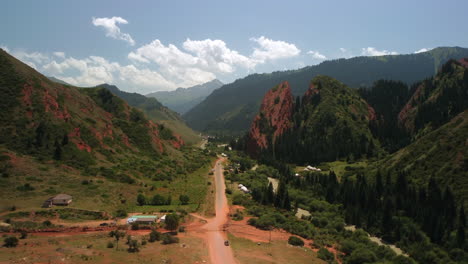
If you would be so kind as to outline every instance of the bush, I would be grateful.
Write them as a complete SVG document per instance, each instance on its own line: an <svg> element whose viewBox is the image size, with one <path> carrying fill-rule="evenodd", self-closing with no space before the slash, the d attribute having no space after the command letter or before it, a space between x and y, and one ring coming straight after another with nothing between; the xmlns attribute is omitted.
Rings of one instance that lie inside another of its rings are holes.
<svg viewBox="0 0 468 264"><path fill-rule="evenodd" d="M9 248L12 247L16 247L18 245L19 241L16 237L12 236L10 237L8 237L4 239L4 246Z"/></svg>
<svg viewBox="0 0 468 264"><path fill-rule="evenodd" d="M162 235L162 244L166 244L179 243L179 238L173 236L168 233L166 233Z"/></svg>
<svg viewBox="0 0 468 264"><path fill-rule="evenodd" d="M28 235L29 234L25 231L22 231L20 237L20 239L26 239Z"/></svg>
<svg viewBox="0 0 468 264"><path fill-rule="evenodd" d="M166 229L169 230L177 230L177 229L179 225L179 217L177 214L173 213L166 215L165 226Z"/></svg>
<svg viewBox="0 0 468 264"><path fill-rule="evenodd" d="M178 230L178 232L185 232L185 226L180 226Z"/></svg>
<svg viewBox="0 0 468 264"><path fill-rule="evenodd" d="M225 191L226 194L232 194L232 190L230 188L226 188Z"/></svg>
<svg viewBox="0 0 468 264"><path fill-rule="evenodd" d="M149 236L149 242L151 242L160 241L162 238L162 234L159 232L155 230L152 230Z"/></svg>
<svg viewBox="0 0 468 264"><path fill-rule="evenodd" d="M107 248L113 248L114 246L114 245L110 240L107 244Z"/></svg>
<svg viewBox="0 0 468 264"><path fill-rule="evenodd" d="M179 199L182 205L186 205L188 204L190 199L189 200L189 196L185 195L181 195L180 194Z"/></svg>
<svg viewBox="0 0 468 264"><path fill-rule="evenodd" d="M17 187L17 190L22 191L31 191L35 189L36 188L32 187L29 183L27 183L22 186Z"/></svg>
<svg viewBox="0 0 468 264"><path fill-rule="evenodd" d="M124 209L120 209L116 211L115 216L118 217L127 217L128 214L127 213Z"/></svg>
<svg viewBox="0 0 468 264"><path fill-rule="evenodd" d="M334 260L334 254L330 252L325 248L320 248L318 252L317 253L317 257L328 262Z"/></svg>
<svg viewBox="0 0 468 264"><path fill-rule="evenodd" d="M51 221L47 220L46 220L42 222L42 226L43 225L47 227L53 226L52 225Z"/></svg>
<svg viewBox="0 0 468 264"><path fill-rule="evenodd" d="M139 224L137 223L132 223L131 226L131 230L139 230Z"/></svg>
<svg viewBox="0 0 468 264"><path fill-rule="evenodd" d="M377 259L376 255L371 251L369 249L363 248L358 248L358 249L352 252L348 259L347 263L352 264L371 263L376 261Z"/></svg>
<svg viewBox="0 0 468 264"><path fill-rule="evenodd" d="M304 246L304 241L298 237L294 236L290 236L288 240L288 243L294 246L302 246L300 247Z"/></svg>

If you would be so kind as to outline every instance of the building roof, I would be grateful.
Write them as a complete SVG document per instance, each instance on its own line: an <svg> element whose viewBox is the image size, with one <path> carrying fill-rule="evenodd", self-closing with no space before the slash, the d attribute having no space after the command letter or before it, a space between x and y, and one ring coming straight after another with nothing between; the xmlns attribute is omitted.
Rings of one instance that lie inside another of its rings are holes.
<svg viewBox="0 0 468 264"><path fill-rule="evenodd" d="M67 194L59 194L54 197L52 198L54 199L58 199L65 200L72 199L72 196L71 196Z"/></svg>
<svg viewBox="0 0 468 264"><path fill-rule="evenodd" d="M154 215L135 215L130 218L141 219L153 219L158 217Z"/></svg>

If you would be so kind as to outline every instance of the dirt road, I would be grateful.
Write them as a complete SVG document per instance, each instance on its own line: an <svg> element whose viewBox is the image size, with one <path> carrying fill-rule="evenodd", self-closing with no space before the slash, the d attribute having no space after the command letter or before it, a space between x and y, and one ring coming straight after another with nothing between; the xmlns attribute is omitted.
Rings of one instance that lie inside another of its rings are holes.
<svg viewBox="0 0 468 264"><path fill-rule="evenodd" d="M222 163L223 159L219 159L216 163L215 168L216 202L215 200L216 218L208 219L208 223L202 227L207 231L207 240L209 248L210 258L213 264L223 263L224 264L233 264L237 263L234 258L232 250L230 246L225 246L223 241L227 240L227 234L223 230L223 225L227 223L228 219L229 207L225 193L225 187Z"/></svg>

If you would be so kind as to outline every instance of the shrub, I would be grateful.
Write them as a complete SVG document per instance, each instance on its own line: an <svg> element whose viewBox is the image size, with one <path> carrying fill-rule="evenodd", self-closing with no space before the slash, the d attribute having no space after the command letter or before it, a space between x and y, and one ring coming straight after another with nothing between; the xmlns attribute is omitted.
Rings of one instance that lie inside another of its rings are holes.
<svg viewBox="0 0 468 264"><path fill-rule="evenodd" d="M26 231L21 231L20 239L26 239L28 234Z"/></svg>
<svg viewBox="0 0 468 264"><path fill-rule="evenodd" d="M139 230L139 224L137 223L132 223L131 226L131 230Z"/></svg>
<svg viewBox="0 0 468 264"><path fill-rule="evenodd" d="M53 226L52 225L51 221L47 220L46 220L42 222L42 226L43 225L47 227Z"/></svg>
<svg viewBox="0 0 468 264"><path fill-rule="evenodd" d="M139 252L140 245L137 240L129 240L128 243L128 252L135 253L135 252Z"/></svg>
<svg viewBox="0 0 468 264"><path fill-rule="evenodd" d="M376 255L371 251L369 249L363 248L359 248L354 251L351 254L348 259L347 263L352 264L371 263L376 261L377 259Z"/></svg>
<svg viewBox="0 0 468 264"><path fill-rule="evenodd" d="M17 190L22 191L31 191L35 189L36 188L32 187L29 183L27 183L22 186L17 187Z"/></svg>
<svg viewBox="0 0 468 264"><path fill-rule="evenodd" d="M317 253L317 257L328 262L334 260L334 256L333 253L329 252L326 248L320 248L318 252Z"/></svg>
<svg viewBox="0 0 468 264"><path fill-rule="evenodd" d="M165 226L166 229L169 230L177 230L177 229L179 225L179 217L177 214L173 213L166 215Z"/></svg>
<svg viewBox="0 0 468 264"><path fill-rule="evenodd" d="M230 188L226 188L225 191L226 194L232 194L232 190Z"/></svg>
<svg viewBox="0 0 468 264"><path fill-rule="evenodd" d="M178 230L178 232L185 232L185 226L180 226Z"/></svg>
<svg viewBox="0 0 468 264"><path fill-rule="evenodd" d="M124 209L118 209L115 214L116 217L127 217L128 214L127 213Z"/></svg>
<svg viewBox="0 0 468 264"><path fill-rule="evenodd" d="M11 247L15 247L17 246L19 241L18 240L16 237L12 236L10 237L8 237L4 239L4 246L9 248Z"/></svg>
<svg viewBox="0 0 468 264"><path fill-rule="evenodd" d="M298 237L294 236L290 236L288 240L288 243L294 246L302 246L300 247L304 246L304 241Z"/></svg>
<svg viewBox="0 0 468 264"><path fill-rule="evenodd" d="M152 230L149 236L149 242L151 242L160 241L161 239L162 234L159 232L155 230Z"/></svg>
<svg viewBox="0 0 468 264"><path fill-rule="evenodd" d="M181 195L180 194L179 199L182 205L186 205L188 204L190 199L189 200L189 196L185 195Z"/></svg>
<svg viewBox="0 0 468 264"><path fill-rule="evenodd" d="M166 233L162 235L162 244L166 244L179 243L179 238L173 236L168 233Z"/></svg>
<svg viewBox="0 0 468 264"><path fill-rule="evenodd" d="M110 240L107 244L107 248L113 248L114 246L114 245Z"/></svg>

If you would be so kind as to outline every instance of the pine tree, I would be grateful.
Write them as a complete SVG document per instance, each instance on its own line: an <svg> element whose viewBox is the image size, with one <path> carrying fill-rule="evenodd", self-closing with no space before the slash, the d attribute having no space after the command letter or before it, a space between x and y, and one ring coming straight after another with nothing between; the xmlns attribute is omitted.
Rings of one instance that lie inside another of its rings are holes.
<svg viewBox="0 0 468 264"><path fill-rule="evenodd" d="M55 141L54 148L55 146L54 154L53 158L56 160L61 160L62 156L62 151L61 146L56 139Z"/></svg>
<svg viewBox="0 0 468 264"><path fill-rule="evenodd" d="M461 248L464 246L466 237L465 231L466 225L466 218L463 205L462 207L461 205L458 222L458 227L456 237L458 246Z"/></svg>

